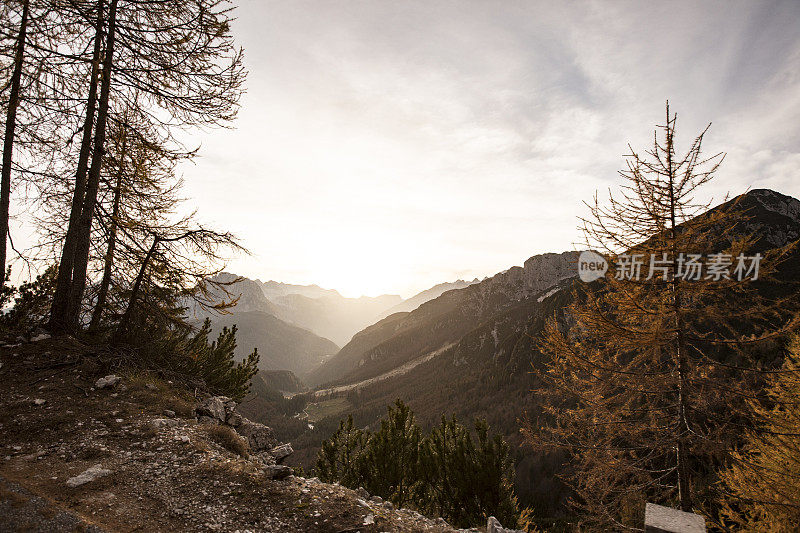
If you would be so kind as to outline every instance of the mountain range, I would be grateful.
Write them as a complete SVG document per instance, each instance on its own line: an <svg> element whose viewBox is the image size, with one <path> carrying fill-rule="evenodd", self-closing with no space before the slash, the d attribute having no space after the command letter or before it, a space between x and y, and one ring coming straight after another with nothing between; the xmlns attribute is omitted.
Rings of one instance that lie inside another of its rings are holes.
<svg viewBox="0 0 800 533"><path fill-rule="evenodd" d="M315 285L296 285L273 281L263 282L224 272L210 279L226 288L211 288L210 299L217 302L237 300L235 306L222 313L206 309L194 302L187 303L189 317L198 323L207 318L211 321L214 335L224 327L238 326L236 355L241 358L257 347L260 354L260 369L265 370L290 370L302 378L321 365L324 360L339 351L337 343L346 344L355 333L397 309L412 309L448 290L468 286L471 282L458 281L440 284L405 300L396 295L382 295L375 297L345 298L334 289L325 289Z"/></svg>
<svg viewBox="0 0 800 533"><path fill-rule="evenodd" d="M545 513L558 507L569 491L557 481L560 460L521 449L520 418L538 409L536 395L530 392L536 385L530 366L542 362L536 343L548 318L558 314L572 301L572 288L577 282L576 252L532 256L522 267L515 267L462 289L448 291L412 311L392 314L355 335L340 351L307 376L306 381L317 388L313 402L332 406L336 400L342 408L324 420L316 420L315 429L295 439L296 461L310 467L320 441L336 430L339 418L352 413L359 427L372 426L385 412L386 406L399 397L410 405L423 425L435 425L443 414L454 414L463 420L482 417L513 446L517 470L517 492L525 502L537 502ZM714 209L739 209L741 230L756 237L754 252L782 247L800 238L800 201L770 190L760 189L745 193L736 204L729 202ZM800 258L796 252L782 264L779 276L800 279Z"/></svg>

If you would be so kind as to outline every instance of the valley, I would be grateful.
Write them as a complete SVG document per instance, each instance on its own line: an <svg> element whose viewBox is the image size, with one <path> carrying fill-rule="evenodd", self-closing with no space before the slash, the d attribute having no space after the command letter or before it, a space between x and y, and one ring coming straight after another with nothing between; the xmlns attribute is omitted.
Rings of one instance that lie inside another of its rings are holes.
<svg viewBox="0 0 800 533"><path fill-rule="evenodd" d="M520 267L513 267L484 281L446 292L408 312L398 312L380 320L353 336L352 340L321 365L303 376L308 391L294 395L305 401L304 412L314 428L290 434L296 453L290 461L306 469L313 468L319 443L335 430L339 421L351 413L359 427L371 428L394 400L400 398L412 408L424 428L433 427L443 415L453 414L467 423L475 417L482 417L511 444L517 469L516 491L524 504L535 506L543 515L554 514L571 492L555 478L560 469L558 456L541 455L524 446L519 430L524 417L540 417L541 407L533 390L540 384L531 370L544 362L536 344L548 317L558 316L572 300L577 281L576 252L533 256ZM774 192L758 190L745 194L739 208L748 214L747 229L756 235L759 249L768 250L800 237L800 201ZM798 262L786 261L782 272L795 277Z"/></svg>

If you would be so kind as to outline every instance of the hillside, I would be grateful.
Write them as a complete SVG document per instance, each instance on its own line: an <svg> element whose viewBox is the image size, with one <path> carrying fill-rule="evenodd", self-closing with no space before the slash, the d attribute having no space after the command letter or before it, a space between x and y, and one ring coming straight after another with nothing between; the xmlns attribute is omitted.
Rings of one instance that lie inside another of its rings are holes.
<svg viewBox="0 0 800 533"><path fill-rule="evenodd" d="M307 388L303 382L291 371L285 370L265 371L261 370L258 374L268 388L284 393L294 393L303 391Z"/></svg>
<svg viewBox="0 0 800 533"><path fill-rule="evenodd" d="M514 267L481 282L462 289L448 291L436 298L421 305L410 313L392 315L358 334L334 356L306 377L311 386L329 383L356 381L376 376L458 340L488 318L576 274L577 252L565 252L560 254L544 254L529 258L522 267Z"/></svg>
<svg viewBox="0 0 800 533"><path fill-rule="evenodd" d="M462 289L479 282L477 278L471 281L458 280L454 282L447 282L438 284L411 297L383 312L381 318L400 312L411 312L424 303L439 297L445 292L452 290Z"/></svg>
<svg viewBox="0 0 800 533"><path fill-rule="evenodd" d="M245 312L258 311L271 315L289 324L309 331L316 335L342 345L350 340L352 335L379 319L386 310L402 302L402 297L395 295L383 295L375 297L345 298L335 290L321 288L316 285L297 285L271 281L263 282L224 272L210 278L210 281L229 284L221 288L210 286L210 300L217 303L237 299L236 305L226 310L230 315L237 316ZM203 309L192 301L186 301L189 318L199 321L207 317L218 322L219 313Z"/></svg>
<svg viewBox="0 0 800 533"><path fill-rule="evenodd" d="M346 398L345 409L316 424L317 430L297 439L297 462L309 461L316 446L315 439L324 438L344 411L353 412L358 425L371 425L383 414L386 405L399 398L407 402L424 425L436 424L443 413L454 413L461 418L486 417L491 426L500 431L516 450L517 472L517 492L524 503L537 506L544 516L556 509L569 492L555 479L561 459L544 457L520 447L519 420L524 414L537 412L536 396L529 392L536 384L529 368L541 360L535 345L546 319L558 313L572 301L575 265L557 260L560 256L552 254L531 258L523 268L512 269L471 287L446 293L411 313L393 315L358 334L339 353L308 378L319 383L325 380L353 384L318 400L339 396ZM786 245L800 238L800 201L769 190L753 190L740 198L741 230L756 236L755 251L765 251ZM781 265L778 275L785 279L800 280L800 257L796 251ZM423 361L406 372L397 372L388 379L372 380L416 359ZM529 277L535 269L560 282L548 284L546 276ZM727 209L733 203L727 203L715 209ZM531 290L532 286L541 287L537 293Z"/></svg>
<svg viewBox="0 0 800 533"><path fill-rule="evenodd" d="M341 345L348 342L355 333L375 322L385 310L401 302L401 297L396 295L385 295L374 297L346 298L333 291L336 294L326 294L315 298L301 294L290 294L274 297L273 302L277 309L276 316L288 322L307 329L323 337L328 338Z"/></svg>
<svg viewBox="0 0 800 533"><path fill-rule="evenodd" d="M270 314L260 311L245 311L227 315L216 316L212 320L212 330L215 334L226 326L231 328L234 324L238 326L236 356L241 358L252 352L253 348L258 348L260 357L259 368L266 371L289 370L301 377L320 364L324 358L337 352L338 348L332 341L318 336L308 330L289 324Z"/></svg>
<svg viewBox="0 0 800 533"><path fill-rule="evenodd" d="M230 426L198 423L195 417L196 398L152 376L117 370L122 377L114 384L100 388L95 382L119 362L119 354L103 353L69 338L56 338L0 348L0 452L4 458L0 463L0 531L252 531L275 532L298 531L333 532L351 531L454 532L444 521L428 519L411 510L396 508L364 493L289 474L285 467L274 465L275 457L233 444L238 439Z"/></svg>

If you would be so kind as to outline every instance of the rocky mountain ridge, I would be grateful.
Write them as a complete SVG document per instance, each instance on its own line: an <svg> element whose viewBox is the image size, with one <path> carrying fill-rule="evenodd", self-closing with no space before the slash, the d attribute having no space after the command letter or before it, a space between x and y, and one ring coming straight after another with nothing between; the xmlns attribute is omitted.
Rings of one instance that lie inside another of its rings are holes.
<svg viewBox="0 0 800 533"><path fill-rule="evenodd" d="M411 312L391 315L359 333L333 357L325 361L321 367L311 372L305 379L312 385L367 379L388 371L426 353L435 351L450 343L454 343L488 317L577 274L577 252L539 254L526 260L522 267L513 267L492 277L460 289L447 291L434 299L424 303Z"/></svg>

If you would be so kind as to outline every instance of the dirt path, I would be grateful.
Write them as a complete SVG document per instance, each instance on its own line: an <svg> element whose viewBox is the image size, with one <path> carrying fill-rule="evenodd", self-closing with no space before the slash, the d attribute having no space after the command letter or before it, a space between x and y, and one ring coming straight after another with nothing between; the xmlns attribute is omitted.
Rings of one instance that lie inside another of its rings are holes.
<svg viewBox="0 0 800 533"><path fill-rule="evenodd" d="M319 390L314 393L316 398L338 394L349 391L356 388L370 385L378 382L405 374L417 366L430 360L444 352L456 344L454 341L436 350L412 360L386 373L354 383Z"/></svg>

